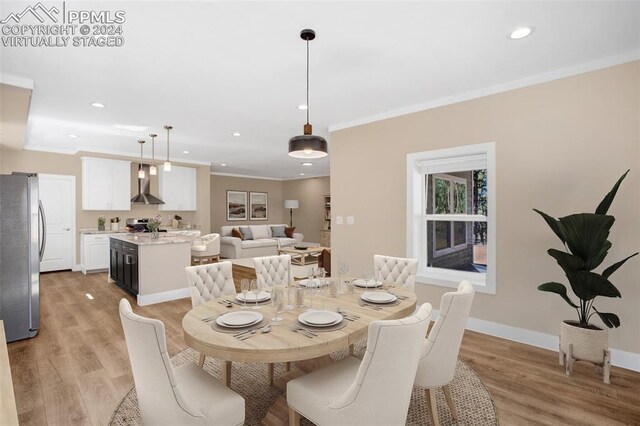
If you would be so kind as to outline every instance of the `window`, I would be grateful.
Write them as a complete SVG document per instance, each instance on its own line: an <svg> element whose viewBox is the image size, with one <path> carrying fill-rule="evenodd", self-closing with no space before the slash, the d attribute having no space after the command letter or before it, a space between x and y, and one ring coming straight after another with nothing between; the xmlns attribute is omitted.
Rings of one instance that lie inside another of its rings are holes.
<svg viewBox="0 0 640 426"><path fill-rule="evenodd" d="M480 292L495 293L495 145L490 143L448 149L409 154L407 158L408 199L407 210L407 228L408 256L419 259L417 282L456 287L461 280L469 280Z"/></svg>

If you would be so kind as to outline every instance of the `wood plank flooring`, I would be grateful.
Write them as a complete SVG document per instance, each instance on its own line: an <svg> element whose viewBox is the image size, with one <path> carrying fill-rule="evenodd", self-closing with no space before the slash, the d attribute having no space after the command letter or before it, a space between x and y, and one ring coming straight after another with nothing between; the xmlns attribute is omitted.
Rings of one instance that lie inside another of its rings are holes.
<svg viewBox="0 0 640 426"><path fill-rule="evenodd" d="M37 338L10 343L8 349L20 423L27 425L106 425L117 404L133 385L125 341L118 314L118 301L124 296L134 303L132 298L112 284L108 284L104 273L85 276L77 271L41 274L41 328ZM612 385L604 385L600 375L586 364L577 363L572 377L567 377L558 362L557 353L473 332L466 332L459 355L476 370L495 400L501 425L640 425L640 373L612 367ZM134 309L138 314L162 320L166 326L168 350L172 355L186 348L182 335L181 322L183 316L191 307L190 298ZM91 294L95 300L88 300L86 293Z"/></svg>

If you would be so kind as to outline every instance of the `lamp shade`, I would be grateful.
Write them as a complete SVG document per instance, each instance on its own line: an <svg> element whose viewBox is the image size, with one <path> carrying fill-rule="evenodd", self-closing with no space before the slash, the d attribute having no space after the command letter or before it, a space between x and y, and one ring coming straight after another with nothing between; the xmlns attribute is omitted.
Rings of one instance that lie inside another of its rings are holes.
<svg viewBox="0 0 640 426"><path fill-rule="evenodd" d="M284 203L284 208L289 209L298 209L299 207L299 201L297 200L285 200Z"/></svg>

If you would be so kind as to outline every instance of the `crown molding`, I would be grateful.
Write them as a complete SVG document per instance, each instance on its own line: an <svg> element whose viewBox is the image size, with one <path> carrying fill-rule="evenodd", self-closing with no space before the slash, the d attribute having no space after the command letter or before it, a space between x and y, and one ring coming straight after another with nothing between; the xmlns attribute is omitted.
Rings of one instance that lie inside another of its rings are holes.
<svg viewBox="0 0 640 426"><path fill-rule="evenodd" d="M295 180L310 179L330 176L329 174L325 174L316 176L310 176L291 178L278 178L258 176L246 175L240 174L226 173L212 172L209 174L216 176L221 176L241 178L278 181L290 181Z"/></svg>
<svg viewBox="0 0 640 426"><path fill-rule="evenodd" d="M544 73L481 89L462 93L455 95L386 112L342 123L333 124L328 127L329 133L371 123L414 113L457 103L487 96L573 76L630 62L640 60L640 49L621 54L607 57L597 60Z"/></svg>

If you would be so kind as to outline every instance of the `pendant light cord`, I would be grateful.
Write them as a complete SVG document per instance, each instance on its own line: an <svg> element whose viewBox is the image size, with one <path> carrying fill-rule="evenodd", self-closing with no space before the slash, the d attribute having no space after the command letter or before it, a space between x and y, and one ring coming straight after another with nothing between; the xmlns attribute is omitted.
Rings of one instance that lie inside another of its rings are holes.
<svg viewBox="0 0 640 426"><path fill-rule="evenodd" d="M307 70L306 81L306 101L307 107L306 111L307 119L307 124L309 124L309 108L310 110L309 101L309 41L307 38L306 43L307 54L306 63Z"/></svg>

